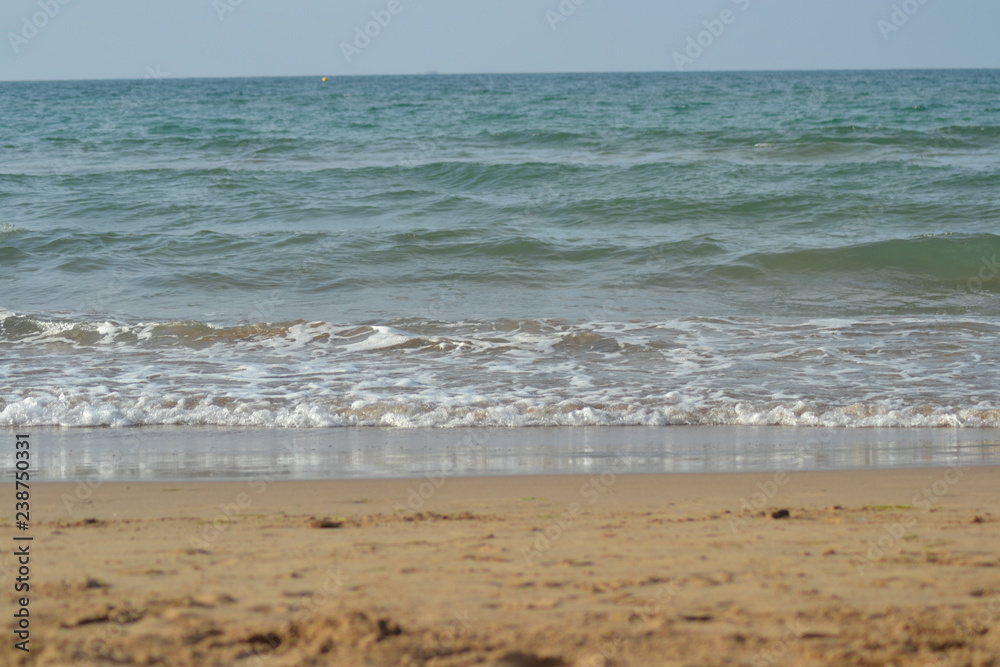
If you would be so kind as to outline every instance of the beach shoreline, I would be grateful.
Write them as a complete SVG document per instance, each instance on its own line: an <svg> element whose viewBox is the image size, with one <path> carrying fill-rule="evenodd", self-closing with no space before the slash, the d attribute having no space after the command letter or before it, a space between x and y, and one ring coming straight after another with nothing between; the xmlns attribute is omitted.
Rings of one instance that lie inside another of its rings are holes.
<svg viewBox="0 0 1000 667"><path fill-rule="evenodd" d="M1000 535L1000 466L748 473L627 474L613 462L591 475L558 475L287 481L261 476L233 481L37 483L32 485L32 664L458 665L837 664L984 664L999 651L1000 589L995 585ZM30 664L9 646L0 651L3 664ZM13 484L3 484L1 494L13 499Z"/></svg>
<svg viewBox="0 0 1000 667"><path fill-rule="evenodd" d="M32 426L32 468L36 481L210 481L243 480L264 476L277 480L418 478L428 475L452 477L510 475L599 474L613 462L625 458L628 473L685 473L748 472L1000 465L1000 428L866 428L758 426L569 427L415 428L358 427L266 429L176 425L168 426L65 428L54 426ZM13 473L13 458L0 463L9 478ZM12 439L18 430L0 426Z"/></svg>

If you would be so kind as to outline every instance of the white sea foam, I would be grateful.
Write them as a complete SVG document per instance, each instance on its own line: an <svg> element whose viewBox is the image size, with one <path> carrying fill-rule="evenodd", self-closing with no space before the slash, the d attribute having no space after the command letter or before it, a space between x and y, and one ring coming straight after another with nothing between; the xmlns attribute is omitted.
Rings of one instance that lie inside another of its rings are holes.
<svg viewBox="0 0 1000 667"><path fill-rule="evenodd" d="M343 346L345 350L356 352L358 351L377 350L395 347L403 345L411 341L415 337L400 332L389 327L381 326L376 326L371 333L362 340L358 342L348 344Z"/></svg>
<svg viewBox="0 0 1000 667"><path fill-rule="evenodd" d="M800 322L694 318L655 322L570 323L544 320L418 324L400 322L359 326L311 322L228 327L195 322L125 323L34 319L7 315L0 333L6 384L0 396L0 425L58 424L67 426L173 424L280 427L353 425L407 427L698 424L875 427L902 426L969 427L999 426L1000 324L991 320L881 319Z"/></svg>
<svg viewBox="0 0 1000 667"><path fill-rule="evenodd" d="M57 425L68 426L212 425L246 427L304 427L373 426L404 428L448 427L614 426L726 425L807 427L812 426L867 428L904 427L935 427L1000 428L1000 409L899 408L883 403L837 407L820 412L802 411L800 404L763 404L735 403L720 405L634 405L615 407L547 403L522 399L499 405L449 405L400 402L373 402L357 400L341 406L327 402L286 404L257 401L219 404L210 399L173 404L147 395L136 399L112 398L97 402L31 397L6 404L0 412L0 426Z"/></svg>

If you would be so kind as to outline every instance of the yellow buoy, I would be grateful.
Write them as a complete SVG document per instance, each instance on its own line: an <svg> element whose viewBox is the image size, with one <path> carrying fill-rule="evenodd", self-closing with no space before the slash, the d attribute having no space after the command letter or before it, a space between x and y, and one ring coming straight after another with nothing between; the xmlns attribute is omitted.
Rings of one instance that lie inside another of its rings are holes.
<svg viewBox="0 0 1000 667"><path fill-rule="evenodd" d="M323 76L321 80L323 82L327 82L329 80L328 77Z"/></svg>

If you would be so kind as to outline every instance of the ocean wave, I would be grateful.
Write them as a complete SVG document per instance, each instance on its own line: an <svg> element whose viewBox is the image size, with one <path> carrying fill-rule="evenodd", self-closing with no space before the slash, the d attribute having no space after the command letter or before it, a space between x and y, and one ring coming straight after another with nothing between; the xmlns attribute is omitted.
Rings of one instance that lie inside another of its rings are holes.
<svg viewBox="0 0 1000 667"><path fill-rule="evenodd" d="M557 319L431 320L417 317L373 323L336 323L304 320L223 325L191 320L132 322L0 313L0 346L9 373L0 397L0 423L8 425L122 426L164 424L199 424L288 427L353 425L411 427L607 425L766 425L868 427L1000 427L1000 397L995 386L1000 322L995 319L899 318L770 319L691 317L659 321L570 321Z"/></svg>
<svg viewBox="0 0 1000 667"><path fill-rule="evenodd" d="M386 427L392 428L543 427L568 426L761 426L875 428L1000 428L1000 409L929 406L901 407L890 402L859 403L843 406L810 406L801 402L766 402L724 401L717 405L589 404L568 400L552 403L519 400L500 404L446 405L401 401L353 401L341 404L329 401L286 403L265 399L245 400L224 396L134 397L111 396L101 399L60 396L43 396L0 402L0 426L118 427L184 425L273 428Z"/></svg>
<svg viewBox="0 0 1000 667"><path fill-rule="evenodd" d="M950 287L978 277L984 262L995 264L1000 253L1000 236L992 234L965 235L950 234L946 235L923 235L913 238L895 239L827 248L812 248L773 253L751 253L740 258L741 262L757 267L764 271L791 274L853 274L866 271L897 271L900 275L938 280ZM996 270L987 270L987 280L979 279L980 288L987 291L1000 291L1000 264Z"/></svg>
<svg viewBox="0 0 1000 667"><path fill-rule="evenodd" d="M600 142L602 137L590 133L570 131L556 131L540 128L534 129L494 131L483 130L476 138L481 140L485 139L490 143L500 146L553 147L591 147Z"/></svg>

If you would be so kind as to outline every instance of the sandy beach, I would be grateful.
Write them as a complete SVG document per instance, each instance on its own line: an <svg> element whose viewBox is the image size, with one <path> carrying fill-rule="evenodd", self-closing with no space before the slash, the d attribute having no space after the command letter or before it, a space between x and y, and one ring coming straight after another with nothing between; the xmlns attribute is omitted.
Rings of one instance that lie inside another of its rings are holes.
<svg viewBox="0 0 1000 667"><path fill-rule="evenodd" d="M231 482L38 484L32 486L30 658L14 648L9 631L0 663L51 665L557 665L995 665L1000 657L1000 467L982 467L739 474L620 475L612 465L601 475L276 482L265 478ZM14 557L8 552L0 563L8 609L16 608Z"/></svg>

